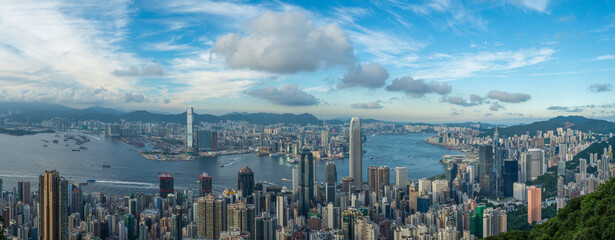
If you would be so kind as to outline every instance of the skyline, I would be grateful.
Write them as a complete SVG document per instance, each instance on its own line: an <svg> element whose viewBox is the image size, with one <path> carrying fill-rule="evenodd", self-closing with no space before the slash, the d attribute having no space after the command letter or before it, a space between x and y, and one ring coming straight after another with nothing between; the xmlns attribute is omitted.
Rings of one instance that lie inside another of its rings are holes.
<svg viewBox="0 0 615 240"><path fill-rule="evenodd" d="M597 3L538 1L510 1L467 4L449 1L427 1L416 4L405 4L394 1L373 3L359 2L344 6L340 3L266 2L247 2L187 1L170 3L116 0L107 7L88 3L56 2L10 2L0 7L0 45L0 101L32 101L57 103L80 108L96 105L131 110L143 109L179 113L191 105L203 113L222 114L233 112L311 113L322 119L350 116L397 121L427 121L444 122L448 120L494 122L511 121L526 122L563 115L578 115L611 120L615 114L615 99L612 95L615 54L615 15L609 12L614 3Z"/></svg>

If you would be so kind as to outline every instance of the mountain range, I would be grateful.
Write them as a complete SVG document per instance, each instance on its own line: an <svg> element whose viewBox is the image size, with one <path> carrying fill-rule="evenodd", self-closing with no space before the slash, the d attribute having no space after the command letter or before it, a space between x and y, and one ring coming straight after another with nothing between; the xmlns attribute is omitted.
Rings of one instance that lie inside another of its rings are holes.
<svg viewBox="0 0 615 240"><path fill-rule="evenodd" d="M140 110L127 112L111 108L107 108L98 106L81 109L73 108L57 104L12 102L14 103L0 102L0 113L6 113L10 111L19 111L12 117L18 121L38 122L55 117L64 117L74 120L96 120L104 122L134 121L168 123L186 123L186 113L175 114L155 113L150 111ZM245 113L234 112L218 116L210 114L194 114L195 123L201 122L240 121L244 121L254 124L261 124L265 125L281 123L286 124L312 125L333 124L341 124L349 122L349 118L339 118L327 120L322 120L309 113L298 114L286 113L281 114L275 113ZM521 135L527 133L534 135L539 131L555 130L559 128L570 128L574 130L591 131L597 133L608 133L615 132L615 123L603 120L591 119L579 116L560 116L548 120L519 125L498 128L499 134L505 136ZM440 125L466 127L472 127L483 131L482 135L493 135L495 125L477 122L429 124L427 125ZM377 122L390 123L394 122L371 119L361 119L361 123L372 123ZM408 122L406 124L413 124Z"/></svg>

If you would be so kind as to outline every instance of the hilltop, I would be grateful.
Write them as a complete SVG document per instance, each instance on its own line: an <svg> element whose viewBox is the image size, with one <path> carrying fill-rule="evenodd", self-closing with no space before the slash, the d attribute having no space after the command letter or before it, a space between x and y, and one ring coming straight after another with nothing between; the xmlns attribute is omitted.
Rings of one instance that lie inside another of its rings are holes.
<svg viewBox="0 0 615 240"><path fill-rule="evenodd" d="M615 132L615 123L604 120L590 119L580 116L560 116L544 121L540 121L529 124L510 126L511 127L498 128L498 131L501 136L511 137L515 135L521 135L527 133L533 136L536 135L537 130L545 132L551 130L555 131L558 128L569 128L575 130L580 130L584 132L607 133ZM495 129L490 129L481 134L485 136L489 135L493 135Z"/></svg>

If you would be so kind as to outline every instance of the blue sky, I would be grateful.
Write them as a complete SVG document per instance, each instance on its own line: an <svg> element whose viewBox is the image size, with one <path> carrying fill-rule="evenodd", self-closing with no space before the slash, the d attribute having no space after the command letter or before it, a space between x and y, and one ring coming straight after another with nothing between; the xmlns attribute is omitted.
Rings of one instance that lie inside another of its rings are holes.
<svg viewBox="0 0 615 240"><path fill-rule="evenodd" d="M339 1L230 1L136 1L112 0L105 4L92 1L7 1L0 7L0 101L54 102L75 107L102 106L128 110L141 109L180 113L188 106L194 106L197 113L260 112L308 112L325 119L354 116L400 121L477 121L513 123L570 114L609 119L615 115L614 79L615 65L615 2L526 0L504 1Z"/></svg>

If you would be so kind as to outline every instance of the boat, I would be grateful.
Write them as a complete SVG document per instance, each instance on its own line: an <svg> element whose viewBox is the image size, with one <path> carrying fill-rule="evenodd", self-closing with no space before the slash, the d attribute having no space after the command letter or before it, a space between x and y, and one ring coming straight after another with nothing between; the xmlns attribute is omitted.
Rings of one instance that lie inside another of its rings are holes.
<svg viewBox="0 0 615 240"><path fill-rule="evenodd" d="M43 147L48 147L48 145L43 145Z"/></svg>
<svg viewBox="0 0 615 240"><path fill-rule="evenodd" d="M68 147L70 145L67 144L64 146Z"/></svg>
<svg viewBox="0 0 615 240"><path fill-rule="evenodd" d="M288 181L288 179L284 178L280 179L283 181Z"/></svg>
<svg viewBox="0 0 615 240"><path fill-rule="evenodd" d="M110 165L108 164L102 164L102 167L105 168L110 168Z"/></svg>
<svg viewBox="0 0 615 240"><path fill-rule="evenodd" d="M369 159L373 159L373 156L370 156Z"/></svg>
<svg viewBox="0 0 615 240"><path fill-rule="evenodd" d="M93 183L97 180L91 179L87 179L86 182L91 183Z"/></svg>
<svg viewBox="0 0 615 240"><path fill-rule="evenodd" d="M83 150L87 150L87 147L83 146L81 146L80 149Z"/></svg>
<svg viewBox="0 0 615 240"><path fill-rule="evenodd" d="M72 149L72 151L77 152L81 150L78 149Z"/></svg>
<svg viewBox="0 0 615 240"><path fill-rule="evenodd" d="M284 156L284 153L280 152L276 153L270 153L269 156L272 157L277 157Z"/></svg>
<svg viewBox="0 0 615 240"><path fill-rule="evenodd" d="M58 144L58 140L53 140L52 142L56 144Z"/></svg>
<svg viewBox="0 0 615 240"><path fill-rule="evenodd" d="M296 159L291 158L287 160L287 164L288 163L294 164L298 162L297 159Z"/></svg>
<svg viewBox="0 0 615 240"><path fill-rule="evenodd" d="M225 167L223 166L225 165L220 165L221 168Z"/></svg>

